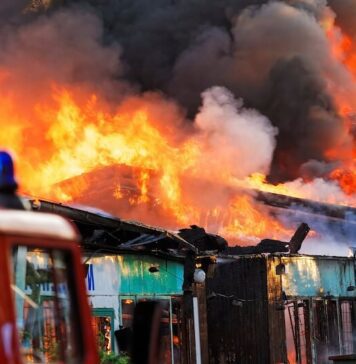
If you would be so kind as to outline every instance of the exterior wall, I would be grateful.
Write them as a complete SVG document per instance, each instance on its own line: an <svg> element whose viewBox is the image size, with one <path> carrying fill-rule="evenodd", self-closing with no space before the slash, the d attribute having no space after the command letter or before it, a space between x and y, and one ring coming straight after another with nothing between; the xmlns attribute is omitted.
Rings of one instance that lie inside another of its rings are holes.
<svg viewBox="0 0 356 364"><path fill-rule="evenodd" d="M282 262L285 266L285 274L282 275L282 287L287 296L300 297L322 297L326 296L343 297L356 297L356 290L351 291L347 291L347 287L356 285L355 280L355 264L353 258L323 257L299 256L301 257L283 257Z"/></svg>
<svg viewBox="0 0 356 364"><path fill-rule="evenodd" d="M118 296L140 295L141 296L161 296L182 295L183 273L183 266L181 263L149 256L131 255L125 255L121 256L105 256L90 258L88 272L86 279L89 299L92 307L107 307L114 308L118 313ZM159 271L151 274L148 269L153 266L157 267Z"/></svg>
<svg viewBox="0 0 356 364"><path fill-rule="evenodd" d="M348 354L356 351L356 291L354 259L333 257L307 256L285 256L276 254L270 255L223 258L216 264L214 273L206 281L207 310L209 351L209 364L232 363L296 363L304 364L327 363L329 355Z"/></svg>
<svg viewBox="0 0 356 364"><path fill-rule="evenodd" d="M120 257L119 261L121 276L121 281L120 294L125 295L179 295L183 294L182 288L183 282L183 274L184 268L183 264L178 262L165 260L150 256L127 255ZM158 272L151 273L149 270L150 267L157 267Z"/></svg>
<svg viewBox="0 0 356 364"><path fill-rule="evenodd" d="M141 298L153 298L160 299L164 302L168 302L170 307L172 306L171 301L172 297L182 296L183 292L182 289L184 265L178 262L145 255L129 255L91 257L87 263L89 264L86 280L89 303L92 309L94 316L104 315L105 317L110 316L111 324L111 338L113 339L113 331L120 329L123 322L122 313L122 301L127 300L135 302ZM149 267L156 267L158 271L150 273ZM115 340L111 340L113 344L112 348L117 351Z"/></svg>
<svg viewBox="0 0 356 364"><path fill-rule="evenodd" d="M116 352L116 344L113 338L113 332L119 328L120 322L120 308L119 293L121 285L121 275L119 262L120 258L119 256L105 256L101 257L90 258L86 280L89 303L95 317L98 310L106 309L113 311L113 322L111 322L111 335L112 343L111 348Z"/></svg>
<svg viewBox="0 0 356 364"><path fill-rule="evenodd" d="M270 363L269 350L268 315L267 292L267 282L266 261L264 257L240 257L216 264L214 272L206 280L209 354L210 364L228 364L237 363L266 364Z"/></svg>
<svg viewBox="0 0 356 364"><path fill-rule="evenodd" d="M282 292L282 283L281 276L276 268L280 263L280 259L272 257L272 258L266 260L267 266L267 284L268 306L268 324L270 359L270 363L281 363L286 362L287 355L285 341L286 343L286 337L284 321L284 302Z"/></svg>
<svg viewBox="0 0 356 364"><path fill-rule="evenodd" d="M275 278L279 276L280 288L284 296L284 322L282 330L286 332L285 346L287 350L289 362L303 363L320 363L328 362L328 357L332 355L345 354L350 354L356 351L356 301L355 278L355 263L354 258L314 256L288 256L276 255L268 257L268 285L275 285ZM271 337L271 341L275 340Z"/></svg>

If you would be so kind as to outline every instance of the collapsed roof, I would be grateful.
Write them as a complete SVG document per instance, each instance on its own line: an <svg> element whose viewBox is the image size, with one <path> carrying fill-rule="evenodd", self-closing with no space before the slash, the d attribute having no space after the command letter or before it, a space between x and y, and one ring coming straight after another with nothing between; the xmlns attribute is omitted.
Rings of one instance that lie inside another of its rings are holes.
<svg viewBox="0 0 356 364"><path fill-rule="evenodd" d="M34 211L54 213L65 217L72 221L77 227L82 237L82 245L85 250L90 251L116 252L126 250L159 252L163 254L182 256L188 251L197 253L198 249L192 244L177 234L157 227L152 227L138 222L123 220L112 216L101 211L88 208L79 208L43 200L29 200Z"/></svg>
<svg viewBox="0 0 356 364"><path fill-rule="evenodd" d="M103 252L134 251L149 252L159 254L168 254L172 256L183 258L189 252L198 255L215 254L219 252L226 252L240 255L244 254L267 253L284 252L297 253L310 229L307 224L301 224L289 242L268 239L264 239L257 246L228 247L227 241L221 236L208 233L201 227L195 225L182 229L177 232L171 232L161 228L149 226L135 221L130 221L117 218L102 211L85 207L75 207L43 200L30 200L33 211L56 213L69 219L76 225L82 237L82 245L85 251Z"/></svg>

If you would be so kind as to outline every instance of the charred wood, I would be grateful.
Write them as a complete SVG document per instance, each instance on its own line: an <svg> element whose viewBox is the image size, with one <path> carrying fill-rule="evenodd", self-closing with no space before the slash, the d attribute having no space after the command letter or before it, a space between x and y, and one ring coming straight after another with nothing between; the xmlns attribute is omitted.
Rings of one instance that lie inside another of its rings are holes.
<svg viewBox="0 0 356 364"><path fill-rule="evenodd" d="M278 208L302 211L303 212L330 218L349 221L351 223L356 223L356 208L349 206L337 205L325 203L318 202L306 199L298 198L284 195L261 191L255 190L256 194L255 199L269 206Z"/></svg>
<svg viewBox="0 0 356 364"><path fill-rule="evenodd" d="M272 253L276 253L280 252L284 253L288 252L291 254L297 254L301 247L303 242L310 230L309 226L305 223L301 223L290 240L289 242L271 239L264 239L260 241L260 243L255 246L243 246L227 247L228 254L233 255L246 255L251 254Z"/></svg>

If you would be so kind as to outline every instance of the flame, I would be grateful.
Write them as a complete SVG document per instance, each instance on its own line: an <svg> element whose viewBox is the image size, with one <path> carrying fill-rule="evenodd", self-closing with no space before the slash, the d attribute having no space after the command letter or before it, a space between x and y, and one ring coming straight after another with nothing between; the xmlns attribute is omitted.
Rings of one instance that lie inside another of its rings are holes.
<svg viewBox="0 0 356 364"><path fill-rule="evenodd" d="M96 94L84 97L76 95L68 89L53 85L51 99L43 100L32 108L29 120L23 119L15 111L15 99L2 97L0 103L0 113L3 126L6 124L7 135L1 135L0 144L14 151L17 157L18 174L22 185L22 192L30 195L62 202L78 201L87 193L89 188L94 188L87 179L78 177L105 167L116 166L126 166L133 171L133 185L129 188L120 180L109 180L111 195L117 202L126 198L131 206L148 205L153 204L161 210L161 217L155 224L177 228L196 223L234 240L244 236L261 237L266 235L271 236L271 229L276 235L290 236L291 231L269 215L267 208L261 210L250 195L232 193L222 201L216 201L200 204L205 192L199 190L200 198L187 189L192 180L200 179L198 163L204 156L204 143L199 144L193 137L177 138L178 128L166 131L162 125L165 117L159 116L150 109L149 105L138 98L128 98L113 111ZM209 181L211 188L217 185L225 186L227 173L221 165L221 181L216 179ZM126 211L114 211L124 217ZM36 123L36 129L30 128L31 123ZM143 215L135 218L145 220Z"/></svg>
<svg viewBox="0 0 356 364"><path fill-rule="evenodd" d="M151 110L148 104L137 98L128 98L113 111L96 95L90 95L86 98L78 97L66 88L52 87L52 100L46 100L36 105L32 111L38 130L31 131L26 122L14 113L12 98L1 98L0 112L1 120L12 120L6 136L2 135L1 144L16 152L19 176L22 183L22 192L30 195L62 202L79 202L97 183L92 183L86 178L77 178L88 173L98 173L101 168L117 166L125 166L130 169L132 174L126 187L122 180L123 176L107 181L111 189L110 196L119 204L121 200L127 200L130 206L150 206L160 210L159 217L150 218L142 210L133 218L171 228L178 228L195 223L221 235L233 242L255 242L264 237L287 239L292 235L293 229L285 226L271 215L267 207L258 205L252 195L238 190L242 188L248 188L300 197L307 197L298 189L285 184L271 185L266 182L266 176L258 172L243 180L229 176L224 165L211 179L204 175L206 185L198 183L198 188L215 189L222 189L230 188L229 192L224 192L222 200L205 201L206 191L189 190L200 177L199 161L204 158L205 146L192 137L177 138L178 128L167 132L162 126L163 118ZM125 209L113 209L122 217L127 217ZM24 141L29 133L28 144ZM342 177L335 176L338 180Z"/></svg>
<svg viewBox="0 0 356 364"><path fill-rule="evenodd" d="M356 105L353 97L349 97L341 92L333 89L332 92L340 116L343 120L344 128L346 134L351 135L353 145L352 152L346 154L342 147L328 151L326 157L332 160L340 160L342 165L330 172L330 178L337 181L346 194L352 195L356 193L356 148L355 117ZM335 20L332 13L327 12L322 24L330 46L330 51L333 57L344 65L351 77L354 84L356 81L356 47L352 38L343 32L339 27L335 25Z"/></svg>
<svg viewBox="0 0 356 364"><path fill-rule="evenodd" d="M292 231L272 215L267 207L257 204L251 193L241 190L248 188L298 197L315 198L315 194L303 188L298 183L273 185L266 182L266 175L256 172L243 179L237 179L223 162L215 171L206 170L210 161L205 161L203 170L201 161L205 159L208 144L196 137L194 126L181 125L182 117L176 107L168 103L160 106L156 95L128 96L114 107L91 90L64 84L44 83L37 99L33 97L25 98L26 93L9 92L7 85L13 79L13 75L5 69L0 69L0 125L5 132L0 133L0 145L14 152L17 157L17 167L23 193L60 202L88 201L87 197L97 188L107 191L113 211L122 217L129 217L132 208L134 218L170 228L179 228L193 223L226 237L231 241L240 241L250 237L254 240L266 237L283 239L290 238ZM330 47L331 56L341 62L352 76L356 77L356 50L353 40L336 27L332 18L326 18L323 24ZM328 176L341 186L344 191L351 196L356 193L356 176L355 171L356 149L355 145L352 155L341 145L324 156L330 161L338 161L337 166ZM352 135L355 123L352 115L356 108L352 100L335 91L334 98L347 135ZM128 168L127 172L107 177L102 169ZM331 195L321 201L349 204L352 199L341 201ZM98 175L94 181L84 176L91 173ZM101 201L98 197L95 201L100 207Z"/></svg>
<svg viewBox="0 0 356 364"><path fill-rule="evenodd" d="M356 189L356 172L355 167L351 168L351 167L348 169L335 169L335 170L331 172L330 177L338 181L340 185L345 192L346 193L350 195L354 194Z"/></svg>
<svg viewBox="0 0 356 364"><path fill-rule="evenodd" d="M235 197L231 205L231 211L225 228L223 232L225 236L236 236L237 232L243 232L244 236L259 237L279 238L282 236L291 236L293 233L292 229L288 230L276 219L266 218L266 213L261 206L257 207L253 202L250 195L241 195ZM243 235L239 237L243 240Z"/></svg>

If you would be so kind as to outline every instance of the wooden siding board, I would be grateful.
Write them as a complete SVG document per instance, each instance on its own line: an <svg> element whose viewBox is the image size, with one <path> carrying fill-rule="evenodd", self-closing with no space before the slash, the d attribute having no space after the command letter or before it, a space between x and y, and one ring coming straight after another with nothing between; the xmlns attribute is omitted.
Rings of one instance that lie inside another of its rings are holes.
<svg viewBox="0 0 356 364"><path fill-rule="evenodd" d="M228 263L217 264L212 278L207 278L207 299L209 355L210 364L229 364L238 363L269 364L269 359L267 305L266 278L266 265L264 256L252 258L240 258ZM234 298L243 300L242 306L236 306L231 303ZM214 298L208 298L215 293ZM223 296L234 296L229 298Z"/></svg>
<svg viewBox="0 0 356 364"><path fill-rule="evenodd" d="M271 256L267 258L267 285L268 307L268 325L270 352L270 363L279 363L286 362L287 358L286 347L285 319L284 312L284 303L282 295L282 286L281 275L276 274L276 266L281 264L281 258Z"/></svg>
<svg viewBox="0 0 356 364"><path fill-rule="evenodd" d="M173 294L181 295L183 291L182 287L183 283L184 265L178 262L151 256L135 255L122 255L120 261L121 280L120 293L122 295L175 295ZM148 270L152 266L157 267L159 271L152 273Z"/></svg>

